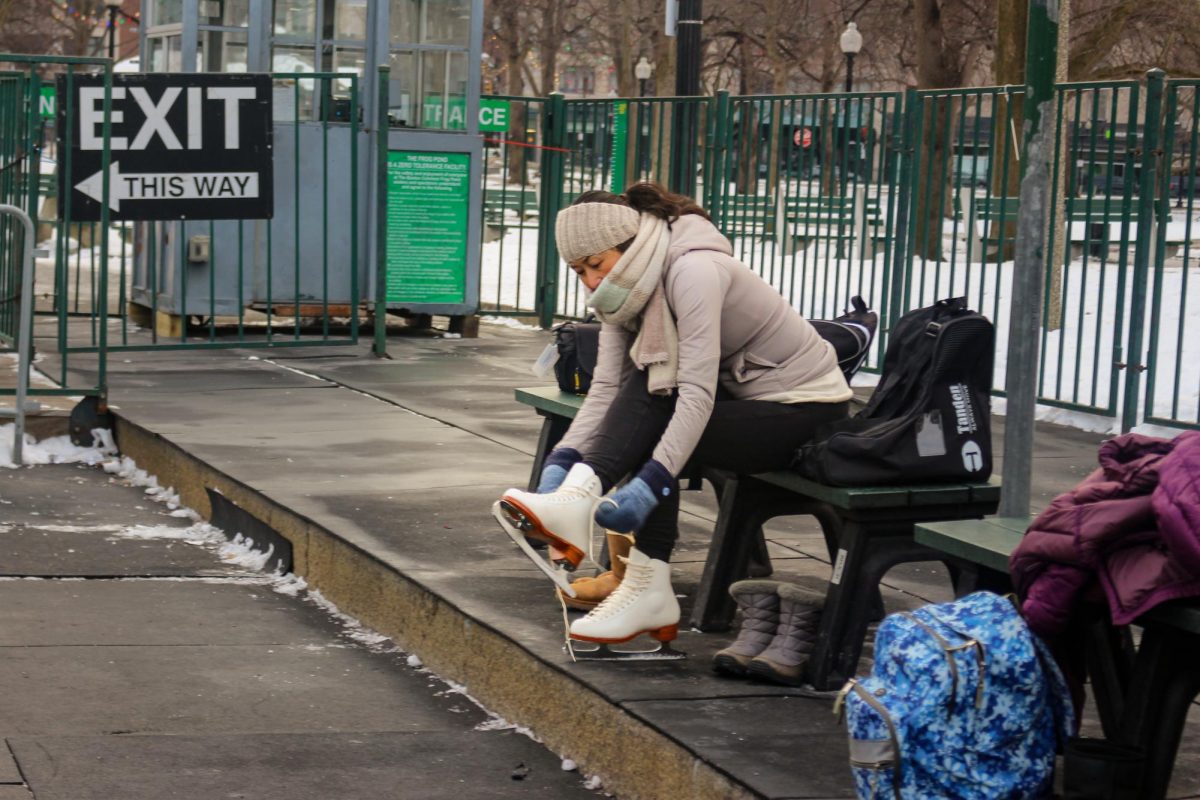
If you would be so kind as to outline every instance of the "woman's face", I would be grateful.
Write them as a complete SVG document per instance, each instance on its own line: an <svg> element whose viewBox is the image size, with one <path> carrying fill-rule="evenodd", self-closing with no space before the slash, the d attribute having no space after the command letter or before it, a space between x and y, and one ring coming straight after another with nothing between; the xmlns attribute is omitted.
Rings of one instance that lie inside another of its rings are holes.
<svg viewBox="0 0 1200 800"><path fill-rule="evenodd" d="M592 256L583 258L569 264L589 292L594 292L599 285L619 260L622 254L614 248Z"/></svg>

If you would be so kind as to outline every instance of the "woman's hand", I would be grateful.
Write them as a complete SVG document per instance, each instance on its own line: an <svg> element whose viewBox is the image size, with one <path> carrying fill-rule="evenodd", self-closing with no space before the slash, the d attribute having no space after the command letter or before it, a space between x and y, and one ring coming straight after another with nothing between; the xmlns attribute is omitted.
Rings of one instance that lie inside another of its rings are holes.
<svg viewBox="0 0 1200 800"><path fill-rule="evenodd" d="M669 471L657 461L651 459L639 471L635 477L598 503L594 517L596 522L606 529L620 533L634 533L642 528L650 514L663 497L670 496L674 480Z"/></svg>
<svg viewBox="0 0 1200 800"><path fill-rule="evenodd" d="M551 452L545 459L536 492L540 494L556 491L562 484L571 467L582 460L582 455L576 450L572 448L560 448Z"/></svg>

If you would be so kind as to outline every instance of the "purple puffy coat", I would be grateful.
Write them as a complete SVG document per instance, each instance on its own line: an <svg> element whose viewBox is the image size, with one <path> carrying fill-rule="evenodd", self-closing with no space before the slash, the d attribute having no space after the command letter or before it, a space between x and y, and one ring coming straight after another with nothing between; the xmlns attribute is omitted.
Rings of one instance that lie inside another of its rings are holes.
<svg viewBox="0 0 1200 800"><path fill-rule="evenodd" d="M1188 432L1170 440L1135 434L1122 435L1100 445L1099 468L1070 492L1060 495L1031 525L1010 559L1010 572L1030 628L1044 637L1063 631L1075 608L1097 581L1109 603L1113 624L1126 624L1162 601L1200 595L1200 432Z"/></svg>

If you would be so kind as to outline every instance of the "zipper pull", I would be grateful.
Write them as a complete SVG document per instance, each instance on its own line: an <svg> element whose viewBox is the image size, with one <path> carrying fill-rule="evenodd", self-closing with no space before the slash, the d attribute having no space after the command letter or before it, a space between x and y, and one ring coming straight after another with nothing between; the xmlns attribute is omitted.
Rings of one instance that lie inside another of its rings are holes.
<svg viewBox="0 0 1200 800"><path fill-rule="evenodd" d="M845 712L845 700L850 691L852 691L856 682L853 678L848 680L841 690L837 694L833 708L833 713L840 725L844 722Z"/></svg>

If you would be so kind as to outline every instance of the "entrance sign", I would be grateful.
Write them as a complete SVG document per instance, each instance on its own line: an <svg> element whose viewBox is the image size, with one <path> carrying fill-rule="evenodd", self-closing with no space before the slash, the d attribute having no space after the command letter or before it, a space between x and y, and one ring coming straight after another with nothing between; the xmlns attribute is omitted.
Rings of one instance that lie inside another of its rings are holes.
<svg viewBox="0 0 1200 800"><path fill-rule="evenodd" d="M270 218L273 212L273 169L270 77L266 75L203 74L113 74L108 205L111 220L227 219ZM71 145L71 221L100 220L104 174L102 168L105 88L101 76L75 76L72 128L68 133L66 103L58 103L58 146L61 154ZM57 97L67 97L65 76L59 78ZM65 173L59 168L59 196L65 196Z"/></svg>
<svg viewBox="0 0 1200 800"><path fill-rule="evenodd" d="M425 98L423 106L423 115L422 126L429 128L438 128L450 130L465 130L466 111L465 99L461 97L451 97L444 106L440 97ZM510 109L509 101L482 97L480 101L479 116L479 132L505 132L509 129ZM443 123L443 111L447 117Z"/></svg>
<svg viewBox="0 0 1200 800"><path fill-rule="evenodd" d="M455 304L465 302L467 232L470 186L470 154L409 151L389 151L387 167L387 243L386 250L387 290L386 299L389 304Z"/></svg>

